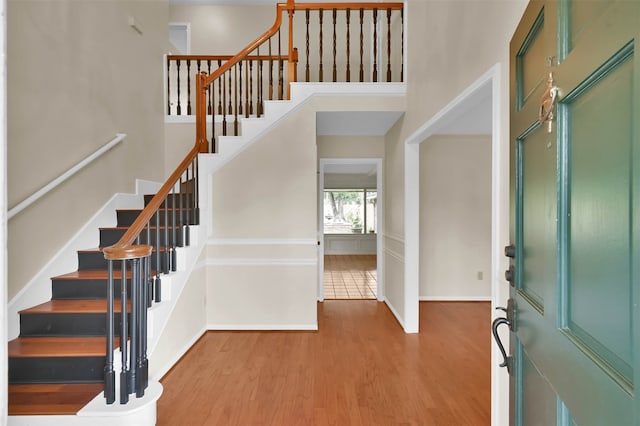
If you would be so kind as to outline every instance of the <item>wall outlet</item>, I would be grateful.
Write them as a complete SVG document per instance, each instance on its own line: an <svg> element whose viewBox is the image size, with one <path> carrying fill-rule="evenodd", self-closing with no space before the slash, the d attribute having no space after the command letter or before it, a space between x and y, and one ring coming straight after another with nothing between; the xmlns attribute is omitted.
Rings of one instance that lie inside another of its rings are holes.
<svg viewBox="0 0 640 426"><path fill-rule="evenodd" d="M483 280L483 271L478 271L477 274L477 280Z"/></svg>

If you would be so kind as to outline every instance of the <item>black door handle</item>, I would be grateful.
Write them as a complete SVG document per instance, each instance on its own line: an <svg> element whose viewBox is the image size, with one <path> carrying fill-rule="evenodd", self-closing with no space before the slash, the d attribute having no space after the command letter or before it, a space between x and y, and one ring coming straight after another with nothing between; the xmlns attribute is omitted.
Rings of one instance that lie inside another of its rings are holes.
<svg viewBox="0 0 640 426"><path fill-rule="evenodd" d="M513 324L506 318L500 317L495 319L492 323L492 333L495 340L503 357L503 362L498 366L502 367L506 367L509 374L511 373L512 356L507 356L505 349L501 340L498 334L497 330L500 325L504 324L508 325L511 330Z"/></svg>

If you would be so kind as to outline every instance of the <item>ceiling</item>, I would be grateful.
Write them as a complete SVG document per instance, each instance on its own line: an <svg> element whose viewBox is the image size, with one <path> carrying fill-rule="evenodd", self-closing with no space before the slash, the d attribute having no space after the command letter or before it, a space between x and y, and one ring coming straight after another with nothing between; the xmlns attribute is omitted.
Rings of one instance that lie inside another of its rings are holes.
<svg viewBox="0 0 640 426"><path fill-rule="evenodd" d="M316 122L317 134L324 136L380 136L385 135L388 131L402 115L404 113L395 111L391 112L370 112L350 111L348 112L318 112Z"/></svg>

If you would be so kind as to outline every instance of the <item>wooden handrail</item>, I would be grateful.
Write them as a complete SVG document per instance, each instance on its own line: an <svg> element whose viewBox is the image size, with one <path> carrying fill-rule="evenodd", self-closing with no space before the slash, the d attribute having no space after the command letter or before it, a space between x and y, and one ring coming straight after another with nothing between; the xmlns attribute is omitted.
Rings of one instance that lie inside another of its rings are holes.
<svg viewBox="0 0 640 426"><path fill-rule="evenodd" d="M167 60L194 61L200 60L201 61L216 61L218 60L223 61L227 61L233 58L235 55L167 55ZM257 60L261 60L265 61L270 59L275 60L286 60L289 56L281 55L247 55L244 59Z"/></svg>
<svg viewBox="0 0 640 426"><path fill-rule="evenodd" d="M287 4L281 3L276 4L276 20L272 27L230 59L209 75L203 80L203 87L207 87L210 83L243 59L250 53L266 41L278 31L280 27L282 19L282 11L287 9Z"/></svg>
<svg viewBox="0 0 640 426"><path fill-rule="evenodd" d="M339 10L345 10L350 9L354 10L363 9L367 10L371 9L386 10L386 9L399 10L403 8L403 3L393 2L365 2L361 3L339 2L334 3L294 3L294 10L317 10L321 9L326 10L330 10L334 9Z"/></svg>
<svg viewBox="0 0 640 426"><path fill-rule="evenodd" d="M200 152L206 152L206 146L197 143L182 161L156 194L147 205L117 243L109 247L103 249L105 259L110 260L115 260L130 259L137 256L132 256L132 253L150 253L150 246L134 246L139 249L132 248L134 242L145 228L169 194L176 183L184 172ZM138 257L144 257L145 255Z"/></svg>

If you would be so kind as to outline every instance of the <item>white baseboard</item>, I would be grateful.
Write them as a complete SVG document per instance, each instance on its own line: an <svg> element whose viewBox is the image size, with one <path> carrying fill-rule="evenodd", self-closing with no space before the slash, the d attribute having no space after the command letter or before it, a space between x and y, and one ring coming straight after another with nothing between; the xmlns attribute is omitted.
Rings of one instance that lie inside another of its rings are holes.
<svg viewBox="0 0 640 426"><path fill-rule="evenodd" d="M207 325L207 330L214 331L297 331L317 331L318 327L317 323L313 324L211 324Z"/></svg>
<svg viewBox="0 0 640 426"><path fill-rule="evenodd" d="M470 302L471 301L492 301L491 296L420 296L419 299L421 301L459 301L461 302L466 301Z"/></svg>
<svg viewBox="0 0 640 426"><path fill-rule="evenodd" d="M385 299L384 303L386 303L386 304L391 311L395 317L396 319L402 327L402 328L406 330L403 319L402 318L398 313L394 306L392 305L388 299Z"/></svg>
<svg viewBox="0 0 640 426"><path fill-rule="evenodd" d="M167 373L186 353L206 332L207 328L203 328L193 336L181 349L176 352L169 362L165 363L157 372L152 378L152 379L156 381L160 381Z"/></svg>

